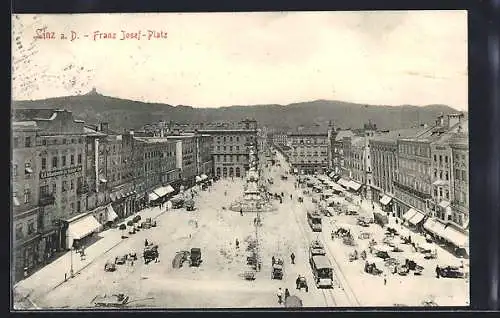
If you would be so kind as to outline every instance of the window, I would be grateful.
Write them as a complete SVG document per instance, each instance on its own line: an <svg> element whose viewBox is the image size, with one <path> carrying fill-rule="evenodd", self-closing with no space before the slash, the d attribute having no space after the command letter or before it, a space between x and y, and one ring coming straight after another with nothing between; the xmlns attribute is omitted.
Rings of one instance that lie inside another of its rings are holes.
<svg viewBox="0 0 500 318"><path fill-rule="evenodd" d="M57 184L53 183L55 184L52 184L52 194L54 194L55 195L57 191Z"/></svg>
<svg viewBox="0 0 500 318"><path fill-rule="evenodd" d="M434 177L437 178L437 169L434 169Z"/></svg>
<svg viewBox="0 0 500 318"><path fill-rule="evenodd" d="M31 137L25 137L25 147L31 147Z"/></svg>
<svg viewBox="0 0 500 318"><path fill-rule="evenodd" d="M439 196L442 197L443 195L443 193L442 188L439 188Z"/></svg>
<svg viewBox="0 0 500 318"><path fill-rule="evenodd" d="M28 228L27 233L29 235L33 234L35 231L35 227L34 220L30 220L28 224Z"/></svg>
<svg viewBox="0 0 500 318"><path fill-rule="evenodd" d="M63 181L62 182L62 192L65 192L67 189L67 181L65 180Z"/></svg>
<svg viewBox="0 0 500 318"><path fill-rule="evenodd" d="M446 199L449 199L449 190L447 190L446 189L445 194Z"/></svg>
<svg viewBox="0 0 500 318"><path fill-rule="evenodd" d="M15 231L15 235L16 239L22 239L24 235L23 232L23 228L22 224L17 224L16 227Z"/></svg>
<svg viewBox="0 0 500 318"><path fill-rule="evenodd" d="M13 148L18 148L19 146L19 139L18 137L14 137L13 140Z"/></svg>
<svg viewBox="0 0 500 318"><path fill-rule="evenodd" d="M42 170L46 170L47 166L47 160L44 156L41 160L41 168Z"/></svg>
<svg viewBox="0 0 500 318"><path fill-rule="evenodd" d="M81 202L79 201L75 202L77 203L77 211L78 213L81 212Z"/></svg>
<svg viewBox="0 0 500 318"><path fill-rule="evenodd" d="M442 180L443 178L443 173L441 170L439 173L439 179Z"/></svg>
<svg viewBox="0 0 500 318"><path fill-rule="evenodd" d="M72 180L70 180L70 189L73 190L74 188L74 181Z"/></svg>
<svg viewBox="0 0 500 318"><path fill-rule="evenodd" d="M47 195L49 192L49 186L47 185L43 185L45 186L40 186L40 195Z"/></svg>
<svg viewBox="0 0 500 318"><path fill-rule="evenodd" d="M82 154L78 154L77 161L78 164L81 164L82 162Z"/></svg>
<svg viewBox="0 0 500 318"><path fill-rule="evenodd" d="M442 163L442 155L439 155L439 163Z"/></svg>
<svg viewBox="0 0 500 318"><path fill-rule="evenodd" d="M58 159L55 155L52 159L52 168L57 168L58 166Z"/></svg>
<svg viewBox="0 0 500 318"><path fill-rule="evenodd" d="M13 164L12 172L14 177L16 177L18 173L17 170L18 169L17 164Z"/></svg>
<svg viewBox="0 0 500 318"><path fill-rule="evenodd" d="M231 146L229 147L231 152L233 151L233 146Z"/></svg>
<svg viewBox="0 0 500 318"><path fill-rule="evenodd" d="M457 180L461 180L460 179L461 174L460 176L460 170L459 169L455 169L455 177Z"/></svg>
<svg viewBox="0 0 500 318"><path fill-rule="evenodd" d="M445 156L444 158L444 162L447 163L448 163L448 156Z"/></svg>
<svg viewBox="0 0 500 318"><path fill-rule="evenodd" d="M30 202L31 198L31 194L30 189L24 189L24 203L27 204Z"/></svg>
<svg viewBox="0 0 500 318"><path fill-rule="evenodd" d="M448 171L445 171L445 178L448 182L449 179L449 175Z"/></svg>
<svg viewBox="0 0 500 318"><path fill-rule="evenodd" d="M466 182L467 180L466 172L465 170L461 170L461 177L462 181Z"/></svg>
<svg viewBox="0 0 500 318"><path fill-rule="evenodd" d="M65 167L66 165L66 155L65 155L61 157L62 161L62 167Z"/></svg>
<svg viewBox="0 0 500 318"><path fill-rule="evenodd" d="M64 138L62 141L62 144L66 144L67 142L66 138L65 140Z"/></svg>
<svg viewBox="0 0 500 318"><path fill-rule="evenodd" d="M226 146L223 146L223 151L226 151Z"/></svg>
<svg viewBox="0 0 500 318"><path fill-rule="evenodd" d="M74 156L73 153L70 157L70 165L74 165Z"/></svg>
<svg viewBox="0 0 500 318"><path fill-rule="evenodd" d="M239 142L239 137L237 135L236 140L236 142Z"/></svg>
<svg viewBox="0 0 500 318"><path fill-rule="evenodd" d="M70 204L70 209L71 213L74 213L74 204L72 201Z"/></svg>

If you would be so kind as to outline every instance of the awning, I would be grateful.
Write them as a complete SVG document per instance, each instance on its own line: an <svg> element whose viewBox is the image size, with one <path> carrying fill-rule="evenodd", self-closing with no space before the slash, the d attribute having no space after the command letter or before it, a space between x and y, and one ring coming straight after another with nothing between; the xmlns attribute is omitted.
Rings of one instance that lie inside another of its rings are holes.
<svg viewBox="0 0 500 318"><path fill-rule="evenodd" d="M107 183L107 180L105 178L101 178L98 180L102 183Z"/></svg>
<svg viewBox="0 0 500 318"><path fill-rule="evenodd" d="M196 176L195 179L196 182L201 182L202 180L200 176Z"/></svg>
<svg viewBox="0 0 500 318"><path fill-rule="evenodd" d="M107 208L107 220L108 222L112 222L116 220L118 217L118 216L111 205L108 205Z"/></svg>
<svg viewBox="0 0 500 318"><path fill-rule="evenodd" d="M445 225L434 218L430 218L426 220L423 226L424 228L425 229L430 232L441 237L445 236L444 235Z"/></svg>
<svg viewBox="0 0 500 318"><path fill-rule="evenodd" d="M33 171L30 167L26 167L25 170L26 173L29 174L33 173Z"/></svg>
<svg viewBox="0 0 500 318"><path fill-rule="evenodd" d="M110 196L110 198L112 202L116 201L117 197L116 199L116 194L115 193L111 193Z"/></svg>
<svg viewBox="0 0 500 318"><path fill-rule="evenodd" d="M349 183L350 185L349 181L345 180L347 179L341 178L340 178L337 183L346 188L349 188Z"/></svg>
<svg viewBox="0 0 500 318"><path fill-rule="evenodd" d="M154 192L152 192L148 194L148 197L149 201L154 201L160 198L159 197L155 192Z"/></svg>
<svg viewBox="0 0 500 318"><path fill-rule="evenodd" d="M13 202L14 206L20 206L20 203L17 197L15 196L13 196Z"/></svg>
<svg viewBox="0 0 500 318"><path fill-rule="evenodd" d="M444 200L440 202L439 205L441 208L446 209L450 204L450 202L446 201L444 201Z"/></svg>
<svg viewBox="0 0 500 318"><path fill-rule="evenodd" d="M337 184L333 182L332 182L328 184L330 185L329 186L335 191L340 192L344 191L344 188Z"/></svg>
<svg viewBox="0 0 500 318"><path fill-rule="evenodd" d="M208 179L208 176L205 174L203 174L200 176L202 181Z"/></svg>
<svg viewBox="0 0 500 318"><path fill-rule="evenodd" d="M331 172L329 175L330 178L334 178L335 174L335 172Z"/></svg>
<svg viewBox="0 0 500 318"><path fill-rule="evenodd" d="M166 193L169 194L174 192L175 190L171 185L167 185L165 188Z"/></svg>
<svg viewBox="0 0 500 318"><path fill-rule="evenodd" d="M414 217L417 212L415 209L411 208L403 215L403 219L406 221L410 221L409 220Z"/></svg>
<svg viewBox="0 0 500 318"><path fill-rule="evenodd" d="M80 239L85 237L91 233L99 230L101 226L98 221L93 217L95 216L88 214L90 215L85 216L71 223L69 223L66 234L67 238L67 247L70 248L73 244L74 239Z"/></svg>
<svg viewBox="0 0 500 318"><path fill-rule="evenodd" d="M424 219L425 215L419 211L416 211L416 212L413 217L412 217L407 221L413 225L417 225L418 224Z"/></svg>
<svg viewBox="0 0 500 318"><path fill-rule="evenodd" d="M383 205L387 205L391 202L392 198L392 197L386 195L382 195L384 196L380 199L380 203Z"/></svg>
<svg viewBox="0 0 500 318"><path fill-rule="evenodd" d="M444 230L443 235L442 237L456 246L460 248L464 248L468 246L468 236L457 229L449 225Z"/></svg>
<svg viewBox="0 0 500 318"><path fill-rule="evenodd" d="M167 190L166 187L160 187L156 188L153 192L160 198L166 195L167 194Z"/></svg>
<svg viewBox="0 0 500 318"><path fill-rule="evenodd" d="M362 185L356 182L351 180L349 183L349 186L352 190L357 191L360 189L361 186Z"/></svg>

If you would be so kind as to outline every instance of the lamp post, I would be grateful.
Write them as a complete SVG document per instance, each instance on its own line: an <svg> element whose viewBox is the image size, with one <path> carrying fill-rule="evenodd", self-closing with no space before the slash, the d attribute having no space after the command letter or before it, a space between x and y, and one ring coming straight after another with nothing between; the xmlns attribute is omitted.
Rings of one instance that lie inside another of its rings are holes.
<svg viewBox="0 0 500 318"><path fill-rule="evenodd" d="M72 278L74 277L73 262L73 245L70 249L70 277Z"/></svg>

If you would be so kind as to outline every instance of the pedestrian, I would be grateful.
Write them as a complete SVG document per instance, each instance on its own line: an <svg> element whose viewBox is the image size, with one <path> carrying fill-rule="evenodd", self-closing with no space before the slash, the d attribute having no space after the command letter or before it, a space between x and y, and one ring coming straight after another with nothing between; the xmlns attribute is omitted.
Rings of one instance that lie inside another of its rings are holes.
<svg viewBox="0 0 500 318"><path fill-rule="evenodd" d="M286 300L290 295L290 293L287 287L285 290L284 297L285 303L286 301Z"/></svg>
<svg viewBox="0 0 500 318"><path fill-rule="evenodd" d="M439 278L440 278L440 269L439 265L437 265L435 270L436 272L436 277Z"/></svg>
<svg viewBox="0 0 500 318"><path fill-rule="evenodd" d="M236 237L235 243L237 250L239 247L239 241Z"/></svg>
<svg viewBox="0 0 500 318"><path fill-rule="evenodd" d="M149 240L145 239L145 247L149 246L148 245L148 241Z"/></svg>
<svg viewBox="0 0 500 318"><path fill-rule="evenodd" d="M243 216L243 212L241 207L240 210L240 215Z"/></svg>
<svg viewBox="0 0 500 318"><path fill-rule="evenodd" d="M291 263L294 264L295 264L295 256L293 252L292 252L290 256L291 258Z"/></svg>
<svg viewBox="0 0 500 318"><path fill-rule="evenodd" d="M296 289L299 289L300 281L300 275L299 275L296 280Z"/></svg>
<svg viewBox="0 0 500 318"><path fill-rule="evenodd" d="M64 281L67 281L67 273L65 273L64 276Z"/></svg>
<svg viewBox="0 0 500 318"><path fill-rule="evenodd" d="M272 265L273 267L276 261L275 256L272 256Z"/></svg>
<svg viewBox="0 0 500 318"><path fill-rule="evenodd" d="M227 191L224 191L224 195L227 196Z"/></svg>
<svg viewBox="0 0 500 318"><path fill-rule="evenodd" d="M388 275L384 274L384 287L387 283L387 276Z"/></svg>
<svg viewBox="0 0 500 318"><path fill-rule="evenodd" d="M281 287L280 287L277 292L278 301L278 305L279 303L281 306L283 294Z"/></svg>
<svg viewBox="0 0 500 318"><path fill-rule="evenodd" d="M290 194L290 200L292 200L292 194Z"/></svg>

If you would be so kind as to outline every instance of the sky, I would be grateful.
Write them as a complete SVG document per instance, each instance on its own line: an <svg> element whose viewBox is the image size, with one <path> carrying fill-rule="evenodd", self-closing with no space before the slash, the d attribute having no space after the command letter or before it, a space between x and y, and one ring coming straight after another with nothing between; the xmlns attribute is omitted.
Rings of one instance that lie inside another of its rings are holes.
<svg viewBox="0 0 500 318"><path fill-rule="evenodd" d="M94 87L103 95L135 100L201 107L215 107L235 105L280 104L326 99L378 105L417 105L444 104L464 111L468 111L467 56L467 11L358 11L354 12L308 12L101 14L12 15L12 95L14 100L37 99L86 93ZM37 30L45 27L48 35L54 34L55 39L35 38ZM141 39L133 38L122 40L123 31L131 34L141 32ZM163 37L147 39L150 31L163 32ZM115 38L99 38L99 33L115 33ZM71 34L79 38L71 41ZM66 34L66 39L61 39L61 33Z"/></svg>

